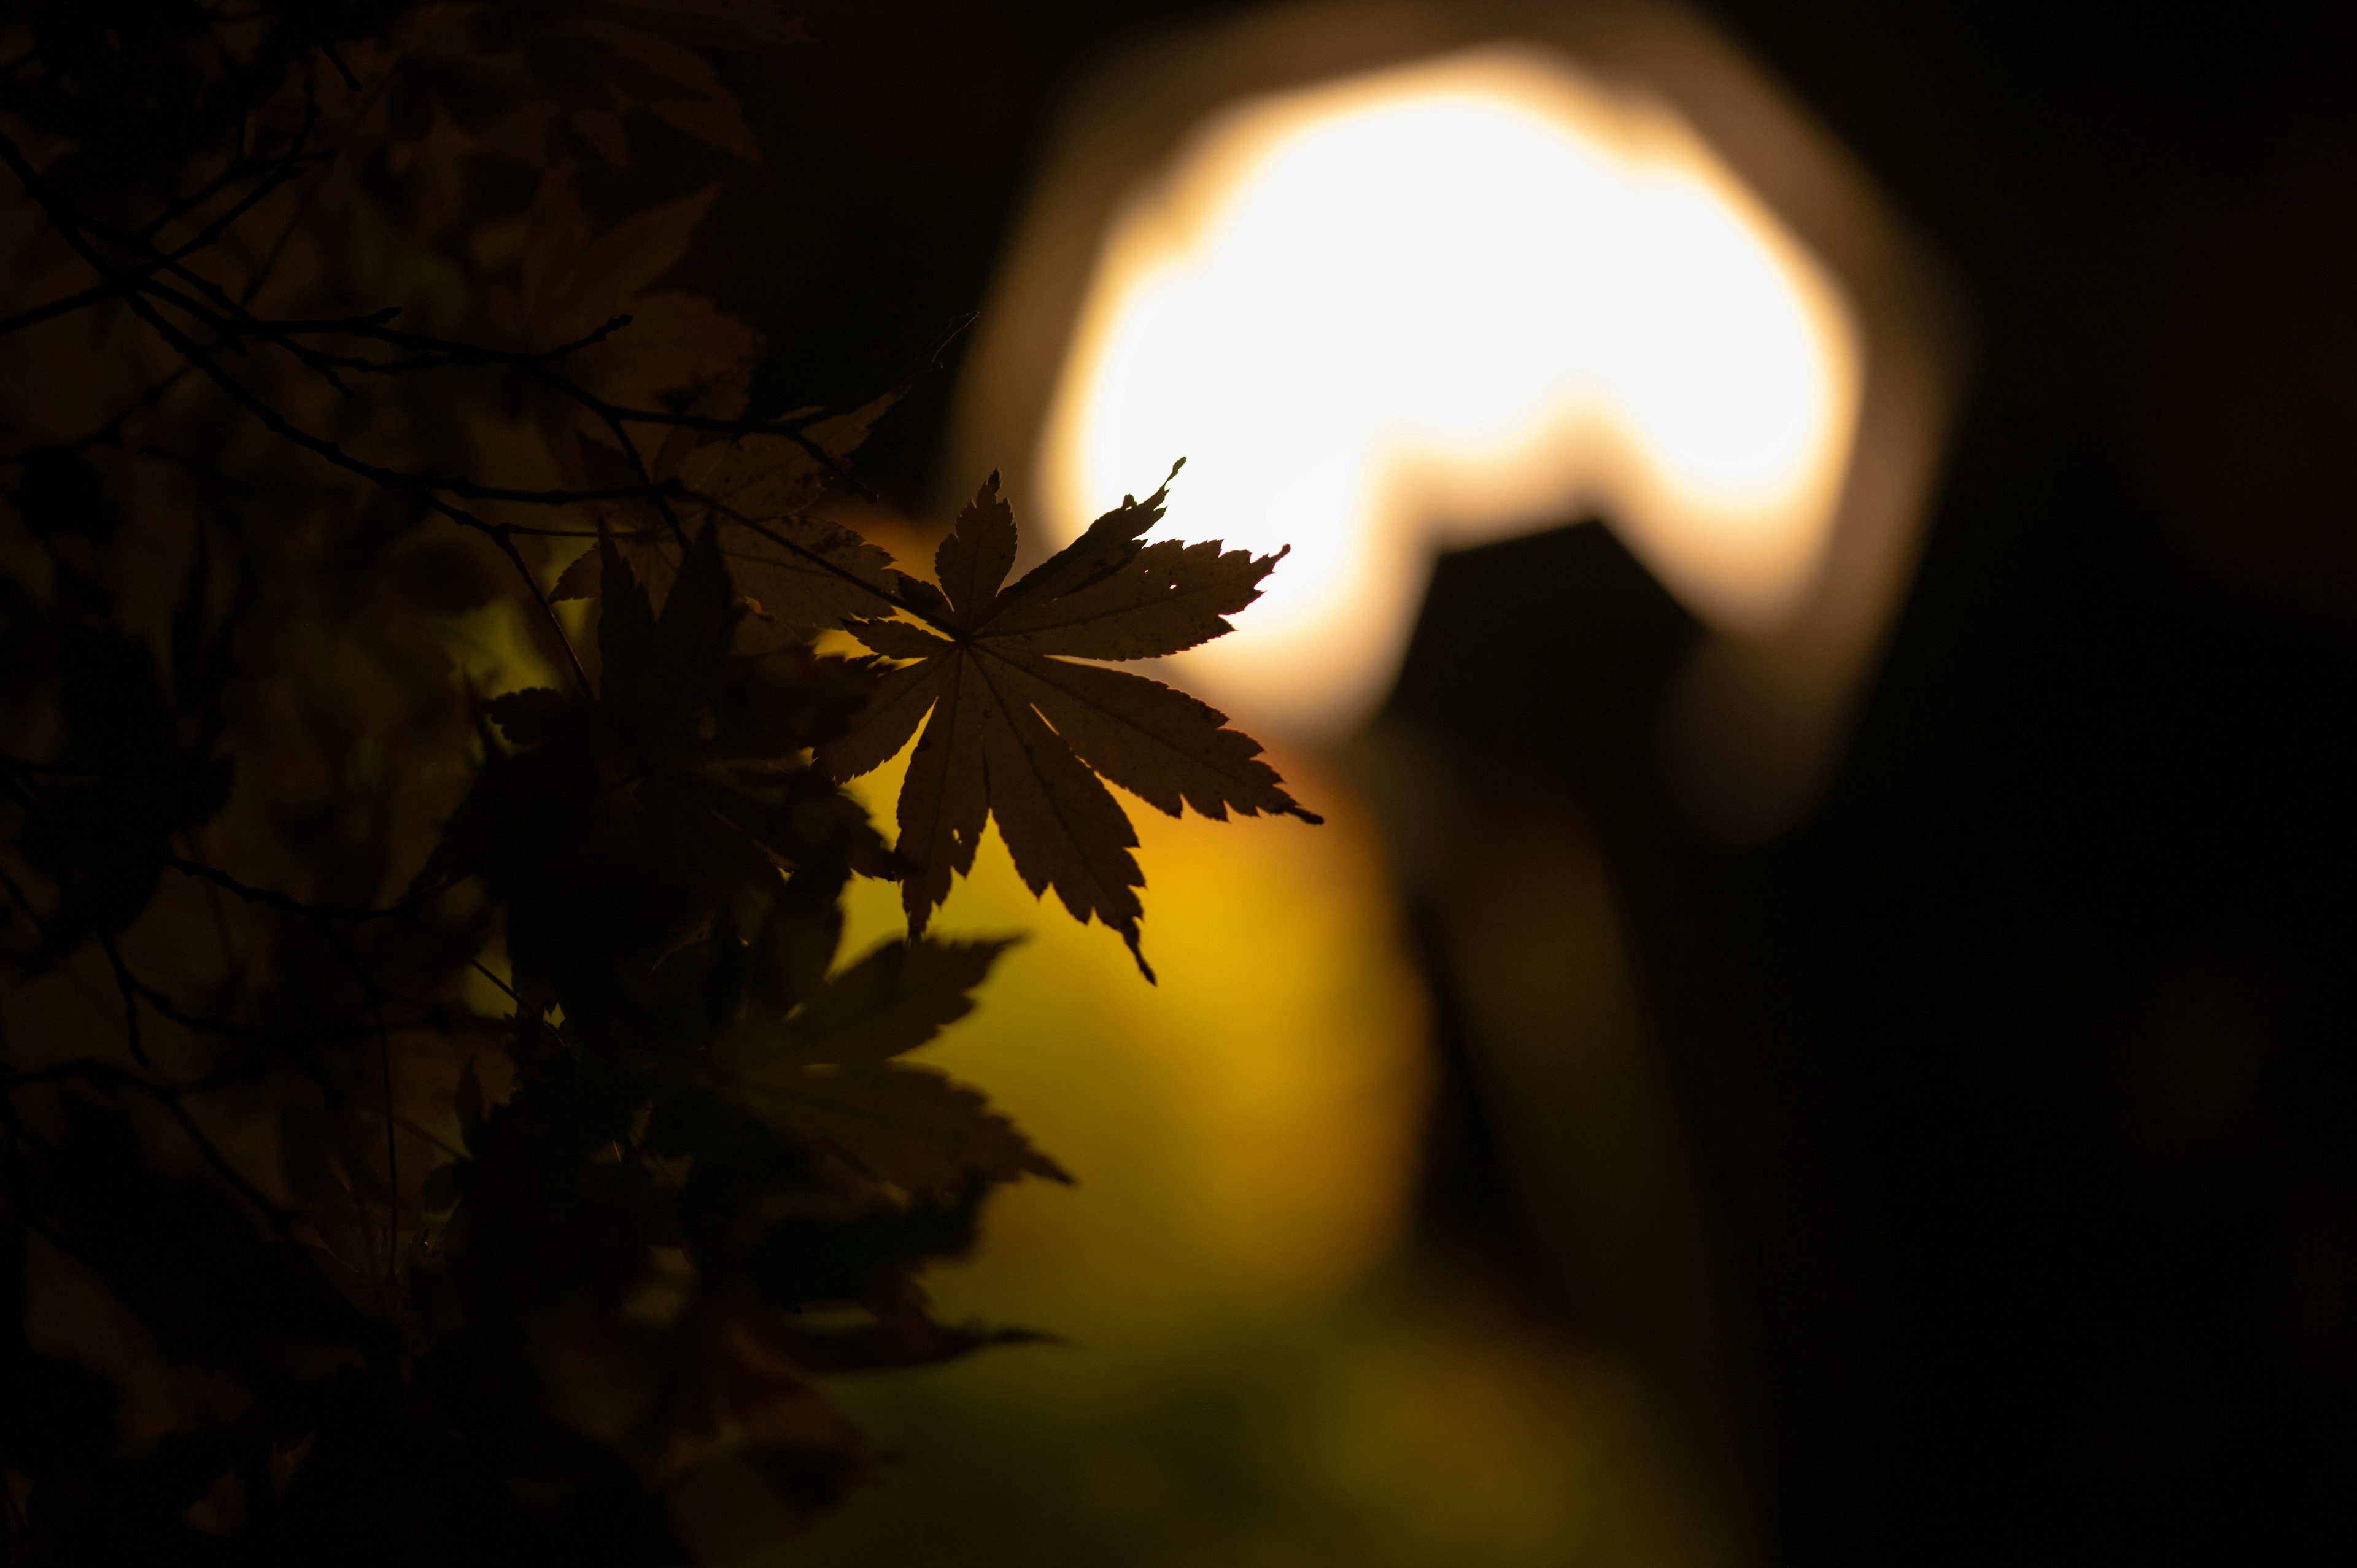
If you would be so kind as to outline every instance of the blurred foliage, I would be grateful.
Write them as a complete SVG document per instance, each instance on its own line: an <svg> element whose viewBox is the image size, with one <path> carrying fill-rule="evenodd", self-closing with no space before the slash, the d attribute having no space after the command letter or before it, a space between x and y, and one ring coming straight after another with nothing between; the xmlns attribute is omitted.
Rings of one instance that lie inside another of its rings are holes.
<svg viewBox="0 0 2357 1568"><path fill-rule="evenodd" d="M1221 716L1149 682L1055 657L1134 658L1220 633L1274 562L1138 541L1164 498L1124 505L1069 552L1003 591L1016 525L986 490L920 577L816 509L857 486L846 461L908 383L885 372L857 406L786 408L753 333L705 300L667 286L720 188L647 161L662 136L740 166L763 157L712 56L798 46L802 30L759 0L517 0L499 5L112 0L11 6L0 55L7 379L0 387L0 1141L5 1162L0 1454L12 1561L415 1563L735 1561L769 1552L877 1467L819 1375L937 1362L1024 1333L945 1320L918 1275L968 1249L993 1188L1064 1172L975 1091L906 1058L963 1015L1007 943L928 937L922 927L994 816L1025 882L1139 943L1134 833L1100 773L1164 810L1301 811ZM894 846L840 783L897 753L931 710L910 779L946 757L952 789L904 788ZM864 878L901 896L911 930L845 949L845 902ZM909 664L813 647L837 628Z"/></svg>

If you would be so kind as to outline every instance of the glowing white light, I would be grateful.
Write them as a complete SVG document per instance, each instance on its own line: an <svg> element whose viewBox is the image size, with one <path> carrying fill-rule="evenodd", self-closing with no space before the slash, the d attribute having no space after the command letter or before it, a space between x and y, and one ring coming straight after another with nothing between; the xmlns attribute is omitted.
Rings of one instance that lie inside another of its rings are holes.
<svg viewBox="0 0 2357 1568"><path fill-rule="evenodd" d="M1830 533L1856 426L1861 350L1848 308L1827 272L1671 110L1604 89L1534 50L1490 48L1244 102L1211 121L1106 231L1042 432L1038 466L1049 527L1065 538L1185 454L1179 532L1291 555L1234 634L1180 657L1177 676L1246 720L1298 735L1331 734L1362 717L1391 681L1434 553L1600 510L1663 583L1707 619L1738 632L1772 628L1807 592Z"/></svg>

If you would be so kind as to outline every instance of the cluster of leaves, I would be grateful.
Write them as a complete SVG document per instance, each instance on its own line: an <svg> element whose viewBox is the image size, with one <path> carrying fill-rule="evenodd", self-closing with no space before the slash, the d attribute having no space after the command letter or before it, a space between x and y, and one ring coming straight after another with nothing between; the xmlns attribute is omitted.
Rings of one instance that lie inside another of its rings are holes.
<svg viewBox="0 0 2357 1568"><path fill-rule="evenodd" d="M963 1015L1006 943L947 940L926 928L993 818L1025 878L1140 949L1135 838L1106 780L1165 811L1305 812L1217 712L1105 662L1169 653L1224 632L1275 560L1143 539L1168 498L1129 501L1011 585L1017 529L992 480L942 542L930 581L823 511L857 489L845 464L897 392L849 409L780 407L747 328L663 284L714 199L710 184L593 215L581 171L631 164L655 124L743 162L762 155L710 54L791 46L801 30L758 0L416 5L399 0L85 0L11 8L0 80L1 234L13 266L0 335L0 1492L9 1552L28 1561L732 1562L768 1550L877 1465L815 1380L825 1373L931 1362L1020 1334L938 1320L919 1282L926 1263L966 1250L994 1187L1065 1175L975 1091L909 1058ZM846 957L843 900L855 876L899 885L909 937ZM890 843L842 787L915 739ZM486 641L540 679L475 686Z"/></svg>

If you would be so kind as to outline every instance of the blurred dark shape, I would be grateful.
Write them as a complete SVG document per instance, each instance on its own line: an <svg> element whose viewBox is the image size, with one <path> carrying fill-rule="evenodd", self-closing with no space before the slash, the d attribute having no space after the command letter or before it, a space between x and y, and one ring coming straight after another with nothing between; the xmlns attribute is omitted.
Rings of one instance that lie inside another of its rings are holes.
<svg viewBox="0 0 2357 1568"><path fill-rule="evenodd" d="M1536 1306L1641 1366L1701 1496L1737 1540L1751 1532L1746 1401L1719 1256L1723 1244L1663 1050L1652 976L1640 966L1621 886L1633 875L1652 889L1684 887L1689 875L1678 865L1627 862L1631 849L1656 839L1665 800L1658 757L1664 694L1705 630L1607 529L1590 522L1443 556L1383 717L1353 756L1385 814L1437 992L1441 1063L1423 1216L1426 1234Z"/></svg>
<svg viewBox="0 0 2357 1568"><path fill-rule="evenodd" d="M1662 687L1700 633L1695 619L1603 527L1571 526L1442 557L1386 712L1387 722L1446 738L1478 769L1484 764L1521 779L1525 792L1555 792L1589 759L1641 750L1655 725ZM1478 1240L1512 1256L1523 1248L1498 1135L1476 1079L1461 1002L1443 980L1443 1070L1426 1188L1426 1218L1440 1235ZM1465 674L1490 667L1531 667L1533 662L1597 671L1601 679L1552 682L1536 692L1525 682L1469 682ZM1429 854L1415 854L1411 875L1438 861ZM1437 947L1428 909L1420 923ZM1562 649L1568 638L1580 642L1576 654ZM1574 745L1581 734L1604 745Z"/></svg>
<svg viewBox="0 0 2357 1568"><path fill-rule="evenodd" d="M2259 176L2248 225L2214 237L2191 266L2191 300L2179 330L2156 335L2142 355L2152 366L2139 438L2158 500L2173 510L2191 557L2266 608L2292 613L2344 641L2357 635L2357 487L2352 484L2351 442L2357 434L2357 169L2311 153Z"/></svg>
<svg viewBox="0 0 2357 1568"><path fill-rule="evenodd" d="M2044 624L2012 628L2005 656L1960 682L1910 627L1849 778L1806 828L1764 851L1733 856L1696 840L1667 800L1650 742L1664 683L1693 628L1602 529L1581 528L1445 558L1389 714L1451 780L1426 811L1455 826L1409 860L1451 1028L1429 1219L1440 1236L1474 1236L1542 1301L1650 1366L1719 1452L1755 1467L1777 1561L1969 1561L2040 1531L2059 1562L2129 1541L2134 1561L2336 1561L2351 1435L2357 1240L2350 1198L2352 1010L2341 887L2353 869L2342 737L2357 711L2346 665L2292 641L2185 619L2110 579L2116 559L2079 559ZM1550 1095L1498 1000L1544 991L1548 968L1585 977L1549 1021L1563 1058L1595 1054L1594 996L1624 983L1639 1014L1630 1060L1658 1048L1674 1094ZM1596 934L1562 912L1587 875L1557 847L1591 835L1632 954L1627 981L1598 969ZM1535 925L1554 940L1511 968L1468 966L1469 937ZM1924 746L1964 687L1987 730L1982 746ZM1706 1196L1681 1210L1682 1123L1693 1129ZM1592 1210L1611 1201L1645 1242L1598 1235ZM1635 1124L1652 1139L1634 1155L1593 1147ZM1727 1305L1739 1320L1730 1343L1712 1319ZM1725 1244L1726 1302L1707 1254Z"/></svg>
<svg viewBox="0 0 2357 1568"><path fill-rule="evenodd" d="M1656 743L1664 689L1702 632L1699 624L1605 527L1587 522L1441 557L1386 714L1437 730L1484 763L1567 788L1596 810L1631 810L1659 793L1652 773L1630 763L1649 757Z"/></svg>

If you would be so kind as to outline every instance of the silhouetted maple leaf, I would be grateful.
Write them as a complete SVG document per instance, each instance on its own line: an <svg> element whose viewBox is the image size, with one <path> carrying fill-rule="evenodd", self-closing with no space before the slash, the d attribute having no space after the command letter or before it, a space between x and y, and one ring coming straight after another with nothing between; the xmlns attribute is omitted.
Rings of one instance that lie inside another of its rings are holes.
<svg viewBox="0 0 2357 1568"><path fill-rule="evenodd" d="M731 440L680 432L656 454L649 471L655 479L677 478L702 502L745 612L737 644L747 652L763 651L890 607L900 580L889 554L852 530L802 515L836 483L841 465L897 399L888 392L851 412L810 424L796 436L758 434ZM616 538L616 545L657 607L664 603L683 556L679 533L641 507L629 509L639 525ZM613 489L640 482L620 452L582 437L584 468L591 482ZM551 594L557 599L598 597L602 588L598 553L591 550L576 560L559 577ZM737 418L746 403L741 375L699 400L694 411L716 418Z"/></svg>
<svg viewBox="0 0 2357 1568"><path fill-rule="evenodd" d="M585 1026L621 1005L614 988L709 932L720 911L772 897L779 868L819 862L888 876L898 868L856 804L792 758L835 733L870 680L865 660L822 660L784 651L752 657L730 650L737 611L716 528L708 525L692 546L659 613L611 539L591 553L603 573L597 638L604 676L597 697L536 687L494 698L486 711L519 753L490 757L421 877L421 886L475 873L509 904L508 945L518 976L554 983L569 1015Z"/></svg>
<svg viewBox="0 0 2357 1568"><path fill-rule="evenodd" d="M1076 919L1097 918L1122 934L1148 980L1154 977L1140 950L1135 833L1099 775L1175 817L1185 804L1211 818L1274 811L1320 822L1291 799L1254 743L1210 706L1146 677L1074 661L1168 656L1224 634L1285 553L1259 558L1209 543L1138 541L1163 516L1168 481L1143 502L1128 497L1065 550L1009 587L1000 587L1017 555L1017 526L993 474L936 553L940 589L907 579L902 607L923 619L851 619L847 628L875 651L909 661L885 678L847 735L820 749L820 761L836 779L858 777L889 759L925 725L899 800L899 854L921 868L902 885L911 931L920 933L956 875L970 872L986 817L996 819L1018 871L1036 895L1052 886Z"/></svg>
<svg viewBox="0 0 2357 1568"><path fill-rule="evenodd" d="M1003 1182L1028 1173L1060 1181L1071 1179L1004 1118L989 1111L982 1096L933 1069L897 1060L972 1010L972 994L1008 941L951 942L920 938L884 944L829 980L785 1018L749 1015L721 1036L712 1049L713 1067L753 1113L837 1168L834 1174L922 1202L952 1202L977 1182Z"/></svg>

